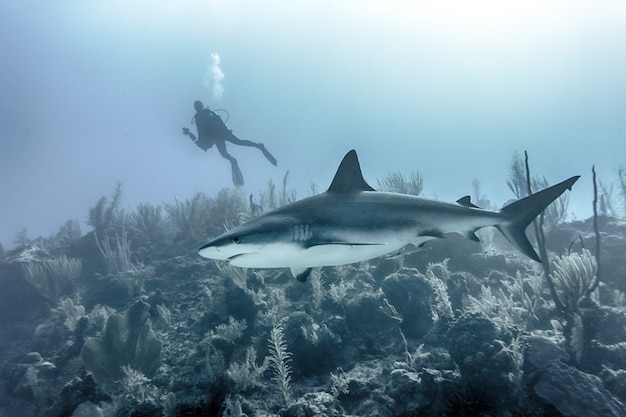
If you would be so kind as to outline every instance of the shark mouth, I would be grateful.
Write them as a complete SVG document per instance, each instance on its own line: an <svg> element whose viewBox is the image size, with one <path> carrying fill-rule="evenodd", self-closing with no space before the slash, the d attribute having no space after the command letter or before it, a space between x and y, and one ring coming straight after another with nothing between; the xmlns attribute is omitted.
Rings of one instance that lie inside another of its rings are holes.
<svg viewBox="0 0 626 417"><path fill-rule="evenodd" d="M228 260L228 261L232 263L248 256L261 255L261 253L255 252L246 252L244 253L236 254L226 259Z"/></svg>

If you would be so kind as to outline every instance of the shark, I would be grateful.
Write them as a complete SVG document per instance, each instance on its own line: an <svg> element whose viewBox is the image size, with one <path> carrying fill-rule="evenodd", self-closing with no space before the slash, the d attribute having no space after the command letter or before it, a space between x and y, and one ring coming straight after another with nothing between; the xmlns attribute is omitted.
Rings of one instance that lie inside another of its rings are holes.
<svg viewBox="0 0 626 417"><path fill-rule="evenodd" d="M443 238L446 234L458 233L478 243L477 231L482 228L492 226L498 229L514 247L534 261L542 262L526 234L526 228L549 205L566 191L570 190L580 176L574 176L562 182L510 203L498 211L482 209L473 204L469 196L465 196L453 203L438 201L405 194L377 191L364 180L356 151L351 149L343 158L327 191L283 206L256 217L214 238L198 249L199 255L210 259L227 261L234 266L248 268L289 268L296 279L304 283L313 268L349 264L368 260L395 252L408 245L422 246L429 240Z"/></svg>

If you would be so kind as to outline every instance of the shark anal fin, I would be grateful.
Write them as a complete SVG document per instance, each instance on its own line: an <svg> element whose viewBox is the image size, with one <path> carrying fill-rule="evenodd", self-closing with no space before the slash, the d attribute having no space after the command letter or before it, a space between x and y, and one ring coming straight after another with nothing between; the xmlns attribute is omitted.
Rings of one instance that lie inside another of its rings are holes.
<svg viewBox="0 0 626 417"><path fill-rule="evenodd" d="M435 229L431 229L429 230L424 230L418 233L419 238L420 237L429 237L440 238L444 238L444 234L440 231Z"/></svg>
<svg viewBox="0 0 626 417"><path fill-rule="evenodd" d="M291 267L290 270L292 274L298 281L302 282L306 282L306 281L312 270L312 268L299 268Z"/></svg>
<svg viewBox="0 0 626 417"><path fill-rule="evenodd" d="M480 208L471 202L471 198L469 195L461 198L456 201L459 204L466 207L473 208Z"/></svg>

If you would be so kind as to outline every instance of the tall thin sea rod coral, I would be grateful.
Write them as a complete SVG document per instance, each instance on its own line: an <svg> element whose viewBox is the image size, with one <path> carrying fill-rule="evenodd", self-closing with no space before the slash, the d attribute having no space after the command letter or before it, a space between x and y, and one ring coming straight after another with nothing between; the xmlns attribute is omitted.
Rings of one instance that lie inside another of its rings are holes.
<svg viewBox="0 0 626 417"><path fill-rule="evenodd" d="M274 372L274 377L272 378L276 383L282 395L287 406L291 403L291 391L290 387L291 377L291 368L289 364L291 361L292 354L287 350L287 345L284 339L284 333L282 327L278 326L274 326L270 332L269 347L269 356L270 364Z"/></svg>
<svg viewBox="0 0 626 417"><path fill-rule="evenodd" d="M106 268L109 273L116 274L121 274L129 271L133 269L133 266L131 260L130 241L128 240L126 232L123 232L121 236L116 236L115 243L113 248L108 237L101 241L100 242L96 236L96 243L99 250L105 261Z"/></svg>

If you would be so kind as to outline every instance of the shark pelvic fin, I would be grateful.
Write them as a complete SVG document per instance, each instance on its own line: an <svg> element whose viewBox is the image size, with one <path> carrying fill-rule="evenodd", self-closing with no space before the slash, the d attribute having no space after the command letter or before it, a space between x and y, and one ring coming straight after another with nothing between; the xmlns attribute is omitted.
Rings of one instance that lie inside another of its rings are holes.
<svg viewBox="0 0 626 417"><path fill-rule="evenodd" d="M349 193L365 191L376 191L363 178L357 155L355 150L350 150L344 157L341 163L327 192L336 193Z"/></svg>
<svg viewBox="0 0 626 417"><path fill-rule="evenodd" d="M476 234L475 233L477 229L475 230L469 231L466 235L466 237L470 240L474 241L475 242L480 242L480 240Z"/></svg>
<svg viewBox="0 0 626 417"><path fill-rule="evenodd" d="M306 282L306 281L312 270L312 268L299 268L291 267L290 270L292 274L298 281L302 282Z"/></svg>
<svg viewBox="0 0 626 417"><path fill-rule="evenodd" d="M541 262L540 258L525 234L525 230L528 226L546 207L563 194L566 190L570 189L580 176L574 176L562 182L514 202L501 209L500 213L505 217L504 221L496 226L503 234L516 248L529 257L537 262Z"/></svg>

